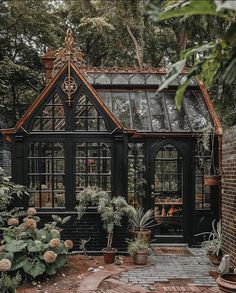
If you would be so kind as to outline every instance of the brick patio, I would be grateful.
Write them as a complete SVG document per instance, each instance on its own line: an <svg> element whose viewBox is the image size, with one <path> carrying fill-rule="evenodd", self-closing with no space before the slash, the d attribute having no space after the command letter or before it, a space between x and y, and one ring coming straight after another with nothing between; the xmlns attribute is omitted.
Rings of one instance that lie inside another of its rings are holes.
<svg viewBox="0 0 236 293"><path fill-rule="evenodd" d="M216 274L217 268L210 265L204 250L196 248L188 248L191 254L184 255L174 254L158 254L153 250L149 257L151 266L144 268L139 268L127 271L120 274L119 280L128 284L132 284L146 289L150 292L219 292L215 280L211 275ZM106 291L111 293L120 291ZM209 272L213 272L210 275Z"/></svg>

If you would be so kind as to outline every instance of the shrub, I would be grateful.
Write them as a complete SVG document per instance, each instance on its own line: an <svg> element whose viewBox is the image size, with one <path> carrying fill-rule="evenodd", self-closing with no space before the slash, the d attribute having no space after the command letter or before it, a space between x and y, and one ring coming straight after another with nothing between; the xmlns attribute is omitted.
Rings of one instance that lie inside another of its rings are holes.
<svg viewBox="0 0 236 293"><path fill-rule="evenodd" d="M128 204L124 198L120 196L116 197L111 197L109 193L95 186L93 187L87 187L77 195L78 206L76 207L78 214L78 218L80 219L86 210L86 207L90 205L97 207L97 210L100 215L101 220L103 224L103 228L107 231L107 245L106 249L111 251L112 247L113 235L113 231L115 226L121 226L122 219L124 216L128 216L133 212L133 207Z"/></svg>
<svg viewBox="0 0 236 293"><path fill-rule="evenodd" d="M35 278L41 275L46 274L51 275L56 274L56 270L61 267L66 263L67 256L69 249L67 242L60 240L60 229L57 227L59 223L63 224L69 220L69 216L63 219L57 216L53 216L54 221L46 224L41 229L37 228L37 224L40 220L40 218L36 216L29 216L35 214L28 210L28 217L25 222L17 225L13 225L7 228L3 228L4 232L3 237L0 256L0 264L9 269L11 274L17 271L24 277L25 276L32 278Z"/></svg>
<svg viewBox="0 0 236 293"><path fill-rule="evenodd" d="M30 195L26 192L26 187L12 183L6 175L1 167L0 168L0 225L4 225L6 221L20 217L25 215L25 212L21 210L23 209L21 208L15 208L11 210L8 210L8 208L11 203L12 199L16 196L20 197L24 194Z"/></svg>
<svg viewBox="0 0 236 293"><path fill-rule="evenodd" d="M15 277L12 277L5 273L1 273L0 278L0 292L3 293L15 293L15 289L17 288L21 281L21 277L19 273L17 273Z"/></svg>

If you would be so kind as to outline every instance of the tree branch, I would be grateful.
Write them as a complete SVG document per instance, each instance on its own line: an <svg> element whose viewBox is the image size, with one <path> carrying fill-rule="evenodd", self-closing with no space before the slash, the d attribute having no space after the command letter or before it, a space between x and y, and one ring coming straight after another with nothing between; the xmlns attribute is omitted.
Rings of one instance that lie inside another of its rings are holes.
<svg viewBox="0 0 236 293"><path fill-rule="evenodd" d="M131 30L129 23L126 20L126 27L129 34L134 44L136 53L139 66L141 69L143 66L143 50L139 44L137 40Z"/></svg>

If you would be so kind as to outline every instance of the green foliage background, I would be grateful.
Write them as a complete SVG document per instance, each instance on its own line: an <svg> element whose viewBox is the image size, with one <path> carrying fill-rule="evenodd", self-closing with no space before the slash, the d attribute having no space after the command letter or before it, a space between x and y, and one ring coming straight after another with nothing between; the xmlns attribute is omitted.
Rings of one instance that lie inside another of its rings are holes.
<svg viewBox="0 0 236 293"><path fill-rule="evenodd" d="M44 75L41 57L50 46L57 49L63 44L66 30L68 26L72 28L76 42L82 49L86 63L91 66L146 66L161 67L177 61L181 51L208 42L215 42L227 30L229 22L224 18L217 17L213 14L207 16L190 14L186 17L169 18L159 23L153 22L148 12L152 9L156 12L168 1L156 0L39 0L0 0L0 106L0 117L7 122L8 127L13 127L27 107L37 96L45 85ZM235 85L233 82L230 87L222 80L222 76L219 72L215 77L211 89L211 96L220 114L221 120L228 125L236 123L235 113L236 103ZM212 0L204 0L200 2L208 6L213 4ZM194 62L194 54L188 62ZM171 0L173 4L179 1ZM180 2L189 2L184 0Z"/></svg>

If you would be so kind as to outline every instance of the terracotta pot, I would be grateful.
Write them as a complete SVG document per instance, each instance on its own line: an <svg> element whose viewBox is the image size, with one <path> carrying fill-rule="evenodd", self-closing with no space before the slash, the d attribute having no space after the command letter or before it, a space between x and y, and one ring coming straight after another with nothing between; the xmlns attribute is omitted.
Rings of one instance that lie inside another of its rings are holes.
<svg viewBox="0 0 236 293"><path fill-rule="evenodd" d="M221 261L222 257L222 255L221 254L217 256L218 255L212 254L208 254L208 257L211 263L211 264L215 265L219 265Z"/></svg>
<svg viewBox="0 0 236 293"><path fill-rule="evenodd" d="M236 291L236 274L224 274L226 275L222 275L217 278L216 281L220 290L220 292L235 293Z"/></svg>
<svg viewBox="0 0 236 293"><path fill-rule="evenodd" d="M151 232L152 231L147 229L144 229L140 230L129 230L130 234L132 234L134 238L138 238L138 237L144 240L144 242L149 244L150 242Z"/></svg>
<svg viewBox="0 0 236 293"><path fill-rule="evenodd" d="M149 252L148 250L144 250L142 251L138 251L138 252L134 254L133 258L134 264L141 265L145 265L147 262L147 260Z"/></svg>
<svg viewBox="0 0 236 293"><path fill-rule="evenodd" d="M117 251L117 249L113 248L110 249L112 250L107 250L107 248L105 248L101 251L103 252L104 260L106 264L110 264L114 262L115 260L115 255Z"/></svg>
<svg viewBox="0 0 236 293"><path fill-rule="evenodd" d="M204 178L204 182L205 186L210 186L219 185L221 181L221 176L217 175L205 175Z"/></svg>

